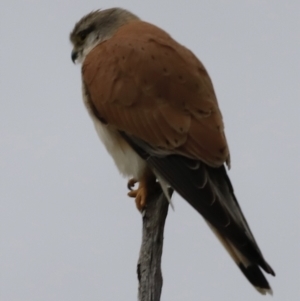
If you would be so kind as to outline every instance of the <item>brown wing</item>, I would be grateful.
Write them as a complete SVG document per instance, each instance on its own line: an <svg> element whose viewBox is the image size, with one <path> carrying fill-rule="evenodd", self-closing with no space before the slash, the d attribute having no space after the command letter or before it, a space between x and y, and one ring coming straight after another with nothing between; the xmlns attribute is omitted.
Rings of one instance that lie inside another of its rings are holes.
<svg viewBox="0 0 300 301"><path fill-rule="evenodd" d="M205 218L250 282L262 293L272 291L259 266L274 276L274 271L263 258L234 195L233 188L222 164L229 159L229 153L223 129L223 122L211 81L204 67L190 51L177 43L164 32L155 26L136 20L124 26L110 39L97 46L86 58L82 70L84 83L94 113L98 119L120 131L123 138L147 163L159 175ZM172 155L158 156L160 151ZM205 163L213 167L222 166L217 168L208 167Z"/></svg>
<svg viewBox="0 0 300 301"><path fill-rule="evenodd" d="M176 42L166 33L153 25L140 21L135 21L122 26L112 38L98 45L89 53L84 62L82 70L83 80L93 105L99 117L115 128L145 141L155 149L174 154L181 154L188 157L201 160L212 166L219 166L229 159L229 153L225 136L222 118L210 78L200 61L187 49Z"/></svg>

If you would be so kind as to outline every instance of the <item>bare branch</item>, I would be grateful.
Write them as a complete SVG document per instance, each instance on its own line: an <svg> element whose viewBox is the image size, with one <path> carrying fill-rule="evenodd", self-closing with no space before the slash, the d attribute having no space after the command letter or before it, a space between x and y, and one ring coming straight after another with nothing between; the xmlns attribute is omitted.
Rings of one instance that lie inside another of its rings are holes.
<svg viewBox="0 0 300 301"><path fill-rule="evenodd" d="M137 271L139 283L138 298L139 301L159 301L161 294L163 281L161 269L161 259L163 246L164 230L165 221L167 216L169 204L161 189L158 189L149 199L147 202L147 206L143 215L143 226L142 243L138 262Z"/></svg>

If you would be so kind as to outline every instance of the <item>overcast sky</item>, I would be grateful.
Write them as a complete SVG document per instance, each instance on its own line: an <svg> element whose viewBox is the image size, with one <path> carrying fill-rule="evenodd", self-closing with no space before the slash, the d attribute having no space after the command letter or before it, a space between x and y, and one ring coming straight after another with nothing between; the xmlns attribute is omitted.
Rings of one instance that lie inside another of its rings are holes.
<svg viewBox="0 0 300 301"><path fill-rule="evenodd" d="M207 1L151 0L94 1L56 0L0 0L0 169L1 277L0 281L1 301L84 301L137 300L136 264L141 240L141 216L135 208L134 200L127 197L126 180L119 175L111 159L100 142L82 103L80 69L71 62L69 34L75 23L84 15L94 9L120 6L130 10L145 20L160 26L197 55L207 68L213 81L223 115L232 159L232 168L229 173L239 201L264 255L276 272L277 277L267 277L274 291L273 300L300 301L300 231L299 212L300 178L299 137L300 59L300 2L287 0ZM163 264L164 282L162 300L187 301L241 300L252 301L270 299L257 293L243 276L201 218L184 200L175 195L175 211L169 213L166 225Z"/></svg>

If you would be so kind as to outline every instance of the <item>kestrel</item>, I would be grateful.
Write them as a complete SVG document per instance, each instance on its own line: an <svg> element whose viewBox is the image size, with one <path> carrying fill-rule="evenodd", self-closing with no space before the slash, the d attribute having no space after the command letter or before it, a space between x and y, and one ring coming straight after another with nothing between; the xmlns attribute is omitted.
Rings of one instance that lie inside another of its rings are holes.
<svg viewBox="0 0 300 301"><path fill-rule="evenodd" d="M84 102L99 135L107 150L111 155L121 174L129 178L128 186L131 190L135 183L139 183L138 189L129 191L129 196L134 197L139 210L143 210L146 204L147 196L159 182L166 194L170 186L201 214L246 277L261 294L272 293L270 286L260 269L274 276L276 274L265 260L254 238L238 203L224 165L230 166L230 157L222 117L210 77L202 64L192 52L177 42L162 29L141 20L135 15L124 9L113 8L105 10L97 10L83 17L75 26L69 37L73 45L72 61L82 63L82 86Z"/></svg>

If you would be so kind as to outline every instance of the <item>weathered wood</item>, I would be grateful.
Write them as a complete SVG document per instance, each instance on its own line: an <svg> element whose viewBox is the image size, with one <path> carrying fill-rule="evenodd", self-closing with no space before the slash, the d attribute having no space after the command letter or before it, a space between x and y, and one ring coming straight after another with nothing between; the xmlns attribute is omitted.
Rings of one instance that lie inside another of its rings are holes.
<svg viewBox="0 0 300 301"><path fill-rule="evenodd" d="M143 214L143 220L142 243L137 268L137 273L139 282L138 297L138 301L159 301L161 294L163 281L161 269L161 259L163 247L164 231L164 226L168 211L168 202L161 189L159 188L149 199L147 202L147 206Z"/></svg>

